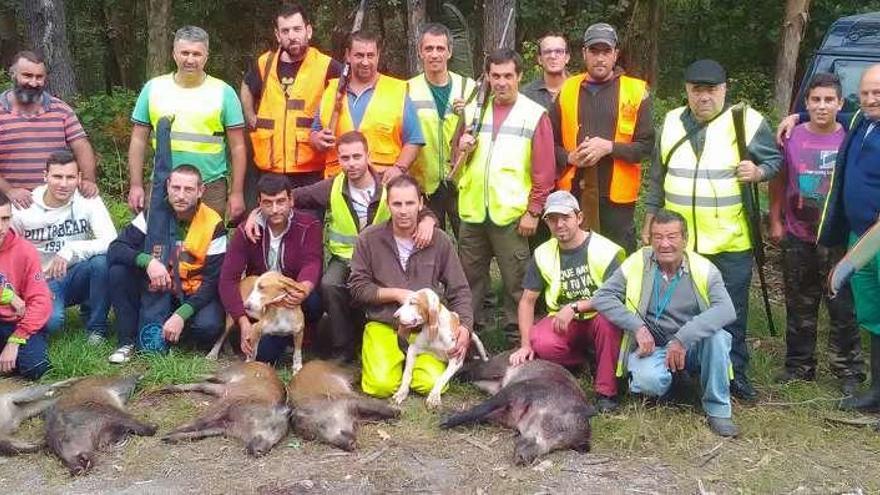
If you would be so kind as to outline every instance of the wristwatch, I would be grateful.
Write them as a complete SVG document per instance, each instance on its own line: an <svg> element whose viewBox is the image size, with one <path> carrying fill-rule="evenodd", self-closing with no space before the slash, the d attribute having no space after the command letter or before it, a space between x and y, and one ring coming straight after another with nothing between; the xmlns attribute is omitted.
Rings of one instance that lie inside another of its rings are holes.
<svg viewBox="0 0 880 495"><path fill-rule="evenodd" d="M576 301L569 304L570 307L573 311L575 314L579 313L578 306L578 302Z"/></svg>
<svg viewBox="0 0 880 495"><path fill-rule="evenodd" d="M541 215L540 212L536 213L530 210L527 210L527 213L532 217L536 219L539 219Z"/></svg>

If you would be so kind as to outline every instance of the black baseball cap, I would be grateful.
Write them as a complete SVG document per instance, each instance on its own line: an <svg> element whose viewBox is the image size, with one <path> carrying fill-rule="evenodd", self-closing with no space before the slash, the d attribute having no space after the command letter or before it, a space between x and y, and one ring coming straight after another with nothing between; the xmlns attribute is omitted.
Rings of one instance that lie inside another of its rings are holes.
<svg viewBox="0 0 880 495"><path fill-rule="evenodd" d="M617 46L618 38L616 31L610 24L604 23L596 23L588 27L584 34L583 43L584 47L589 47L596 44L607 44L613 48Z"/></svg>
<svg viewBox="0 0 880 495"><path fill-rule="evenodd" d="M724 68L715 60L707 59L702 59L694 62L687 67L684 74L685 81L689 83L696 84L716 85L725 83L727 79L726 72Z"/></svg>

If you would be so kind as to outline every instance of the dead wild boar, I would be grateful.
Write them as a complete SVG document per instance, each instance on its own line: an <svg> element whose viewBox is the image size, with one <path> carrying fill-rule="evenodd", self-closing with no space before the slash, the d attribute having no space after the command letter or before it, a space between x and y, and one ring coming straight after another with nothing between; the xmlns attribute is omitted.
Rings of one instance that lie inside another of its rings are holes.
<svg viewBox="0 0 880 495"><path fill-rule="evenodd" d="M73 475L86 474L94 464L97 453L108 446L116 444L133 434L143 436L153 436L156 431L156 426L139 421L126 411L125 405L132 394L140 377L119 378L105 377L90 377L82 380L70 387L46 413L46 444L63 462Z"/></svg>
<svg viewBox="0 0 880 495"><path fill-rule="evenodd" d="M359 419L374 420L397 418L400 413L399 409L388 405L385 401L359 396L352 390L350 374L335 364L327 361L314 360L308 362L292 379L288 386L288 402L292 408L291 421L295 433L306 440L317 440L351 452L356 446L357 423Z"/></svg>
<svg viewBox="0 0 880 495"><path fill-rule="evenodd" d="M36 452L44 446L42 442L37 443L27 442L12 438L12 436L24 420L38 415L53 405L57 399L61 389L79 380L79 378L74 378L50 384L33 386L0 395L0 455L16 455L22 453Z"/></svg>
<svg viewBox="0 0 880 495"><path fill-rule="evenodd" d="M447 428L489 420L518 431L514 452L514 463L521 465L531 464L538 457L552 451L570 448L582 452L590 451L590 418L595 412L574 377L562 366L546 361L536 359L515 367L509 366L501 381L501 388L493 396L469 410L448 417L441 423L441 427ZM481 374L479 369L471 370L471 379L476 380L485 380L497 375L498 361L498 356L485 365L486 374Z"/></svg>
<svg viewBox="0 0 880 495"><path fill-rule="evenodd" d="M164 391L173 392L201 392L218 398L198 419L179 427L163 437L164 442L174 443L184 440L193 440L216 436L224 436L238 439L244 443L248 454L258 457L267 453L287 434L289 410L285 404L285 388L273 367L261 362L249 362L232 365L199 383L185 384L168 387Z"/></svg>

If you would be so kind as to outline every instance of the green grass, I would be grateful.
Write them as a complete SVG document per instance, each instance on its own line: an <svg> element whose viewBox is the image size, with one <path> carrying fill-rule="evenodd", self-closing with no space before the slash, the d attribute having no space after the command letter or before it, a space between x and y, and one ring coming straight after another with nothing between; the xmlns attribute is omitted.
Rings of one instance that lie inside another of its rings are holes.
<svg viewBox="0 0 880 495"><path fill-rule="evenodd" d="M594 451L648 463L646 469L657 463L672 471L684 486L695 488L698 479L709 490L722 493L839 493L861 488L865 493L880 492L880 474L876 469L877 454L880 450L880 435L864 427L853 427L830 423L827 418L852 418L858 415L836 411L835 402L841 395L827 367L826 347L828 328L827 314L821 314L818 349L819 373L817 382L796 382L785 385L774 384L773 377L781 369L785 346L782 337L770 337L759 293L752 291L749 339L752 350L751 375L761 397L757 405L734 404L734 420L742 429L742 436L734 440L721 440L709 431L699 405L652 406L633 396L625 396L620 410L614 414L593 418ZM47 382L82 375L143 374L142 387L149 391L168 384L194 381L216 369L217 363L205 360L201 352L174 349L165 355L136 355L131 362L121 366L110 365L106 359L115 346L113 341L99 346L89 346L73 311L69 311L71 329L52 338L50 348L51 371L42 379ZM421 399L405 402L401 425L418 437L430 440L449 434L435 427L443 413L427 409ZM484 396L470 385L454 383L444 397L444 410L478 402ZM191 417L196 411L194 402L181 400L168 410L160 422L170 426ZM496 310L494 327L489 327L482 338L492 353L507 348L501 329L500 310ZM785 308L777 302L772 308L778 332L784 334ZM580 377L585 390L591 391L591 378L584 372ZM278 372L284 380L290 380L289 368ZM492 287L497 298L502 288L496 282Z"/></svg>

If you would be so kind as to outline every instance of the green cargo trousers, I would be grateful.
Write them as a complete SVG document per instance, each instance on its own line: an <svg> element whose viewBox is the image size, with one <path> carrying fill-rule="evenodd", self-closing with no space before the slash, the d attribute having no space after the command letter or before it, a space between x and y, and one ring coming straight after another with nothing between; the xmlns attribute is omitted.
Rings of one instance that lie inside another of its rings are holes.
<svg viewBox="0 0 880 495"><path fill-rule="evenodd" d="M504 326L517 325L517 306L522 293L522 282L530 255L528 239L519 235L517 231L517 221L504 226L496 226L488 219L481 224L461 222L459 234L459 255L466 277L471 289L474 309L474 321L479 324L488 325L487 316L483 307L483 302L487 293L491 286L490 269L491 259L495 258L500 271L504 289L503 305L504 309Z"/></svg>

